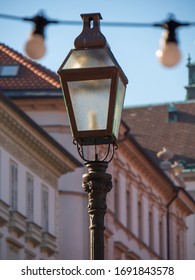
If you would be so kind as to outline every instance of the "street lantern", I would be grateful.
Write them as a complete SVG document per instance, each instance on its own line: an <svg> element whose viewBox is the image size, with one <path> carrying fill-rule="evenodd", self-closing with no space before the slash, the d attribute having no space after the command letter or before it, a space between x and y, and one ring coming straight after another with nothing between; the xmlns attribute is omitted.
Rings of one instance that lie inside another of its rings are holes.
<svg viewBox="0 0 195 280"><path fill-rule="evenodd" d="M73 137L81 146L88 145L109 144L117 141L126 87L127 83L127 79L107 44L105 37L100 31L99 26L99 21L102 15L98 14L82 14L83 23L83 30L79 36L75 39L75 49L71 50L59 69L58 72L60 79L71 127Z"/></svg>
<svg viewBox="0 0 195 280"><path fill-rule="evenodd" d="M58 71L64 96L66 106L74 141L77 145L78 153L85 162L88 173L83 175L82 184L84 191L88 193L88 209L90 224L90 258L94 260L100 260L104 259L104 217L107 208L106 201L106 196L112 187L112 175L105 173L109 163L113 157L118 135L126 87L127 83L127 79L111 51L104 36L100 31L99 24L101 17L100 13L94 14L82 14L83 24L83 29L81 33L75 40L75 49L71 50ZM83 147L89 145L95 146L95 156L94 160L86 160ZM108 148L104 157L100 160L96 145L105 144ZM113 149L110 157L110 146L112 143Z"/></svg>

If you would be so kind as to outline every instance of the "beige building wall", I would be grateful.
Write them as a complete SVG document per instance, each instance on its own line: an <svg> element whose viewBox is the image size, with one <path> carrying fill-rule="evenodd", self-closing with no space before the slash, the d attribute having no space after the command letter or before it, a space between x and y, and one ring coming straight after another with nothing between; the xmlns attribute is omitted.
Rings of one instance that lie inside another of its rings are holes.
<svg viewBox="0 0 195 280"><path fill-rule="evenodd" d="M187 224L186 237L188 242L187 243L187 255L188 259L193 260L195 260L195 214L194 214L187 217ZM183 172L182 174L183 180L184 180L186 185L186 189L188 192L193 198L195 201L195 171L193 170L189 170L188 172Z"/></svg>
<svg viewBox="0 0 195 280"><path fill-rule="evenodd" d="M8 100L1 96L0 103L0 207L0 259L55 259L59 251L59 203L58 178L63 174L72 171L78 166L77 162L68 157L65 150L63 152L57 142L53 142L53 140L24 114L19 110Z"/></svg>

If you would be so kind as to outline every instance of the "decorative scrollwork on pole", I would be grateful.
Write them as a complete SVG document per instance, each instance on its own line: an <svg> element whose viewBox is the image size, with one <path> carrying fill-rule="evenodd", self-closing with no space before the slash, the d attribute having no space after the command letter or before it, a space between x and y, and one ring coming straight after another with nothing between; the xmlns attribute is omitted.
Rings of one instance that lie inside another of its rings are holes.
<svg viewBox="0 0 195 280"><path fill-rule="evenodd" d="M106 170L108 166L107 162L94 161L92 162L88 162L85 164L88 169L88 173L84 174L82 184L84 191L88 193L88 210L90 221L90 258L94 260L104 260L104 228L105 230L104 221L104 217L106 213L107 206L106 201L106 196L108 192L112 189L112 178L110 174L106 173Z"/></svg>

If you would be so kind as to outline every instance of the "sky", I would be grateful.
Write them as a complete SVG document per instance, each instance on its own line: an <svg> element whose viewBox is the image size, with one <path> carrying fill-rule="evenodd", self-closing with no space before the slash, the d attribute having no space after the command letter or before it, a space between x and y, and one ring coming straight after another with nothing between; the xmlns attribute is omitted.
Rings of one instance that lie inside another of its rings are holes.
<svg viewBox="0 0 195 280"><path fill-rule="evenodd" d="M33 17L42 9L49 19L81 21L81 25L76 26L64 25L49 25L46 29L46 40L47 52L45 56L37 62L55 72L56 72L68 53L74 46L74 39L79 35L82 30L82 20L79 14L88 13L101 13L103 20L100 22L129 22L148 23L161 22L167 19L168 15L173 12L175 19L182 22L195 22L195 0L105 0L76 0L72 1L62 0L7 0L0 3L0 14L12 15L23 17ZM129 82L127 88L124 107L185 101L186 91L185 86L188 86L188 78L187 59L190 54L193 63L195 60L195 26L185 27L180 28L177 33L179 41L179 45L182 56L181 62L176 66L172 68L166 68L159 63L155 55L156 50L159 48L159 43L162 31L162 28L146 27L113 27L101 26L101 30L108 42L114 55L127 77ZM32 29L32 24L28 22L0 18L0 41L19 52L24 54L24 45Z"/></svg>

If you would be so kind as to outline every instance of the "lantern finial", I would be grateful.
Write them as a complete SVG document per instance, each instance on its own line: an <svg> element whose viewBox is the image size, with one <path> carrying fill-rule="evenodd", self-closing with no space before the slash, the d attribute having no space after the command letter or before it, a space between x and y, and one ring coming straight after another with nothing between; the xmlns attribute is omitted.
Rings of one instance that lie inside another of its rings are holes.
<svg viewBox="0 0 195 280"><path fill-rule="evenodd" d="M76 49L82 49L98 47L105 47L107 43L105 36L101 33L100 28L100 19L102 19L102 17L100 13L95 13L91 14L81 14L81 16L83 20L83 29L79 36L76 38L74 44Z"/></svg>

